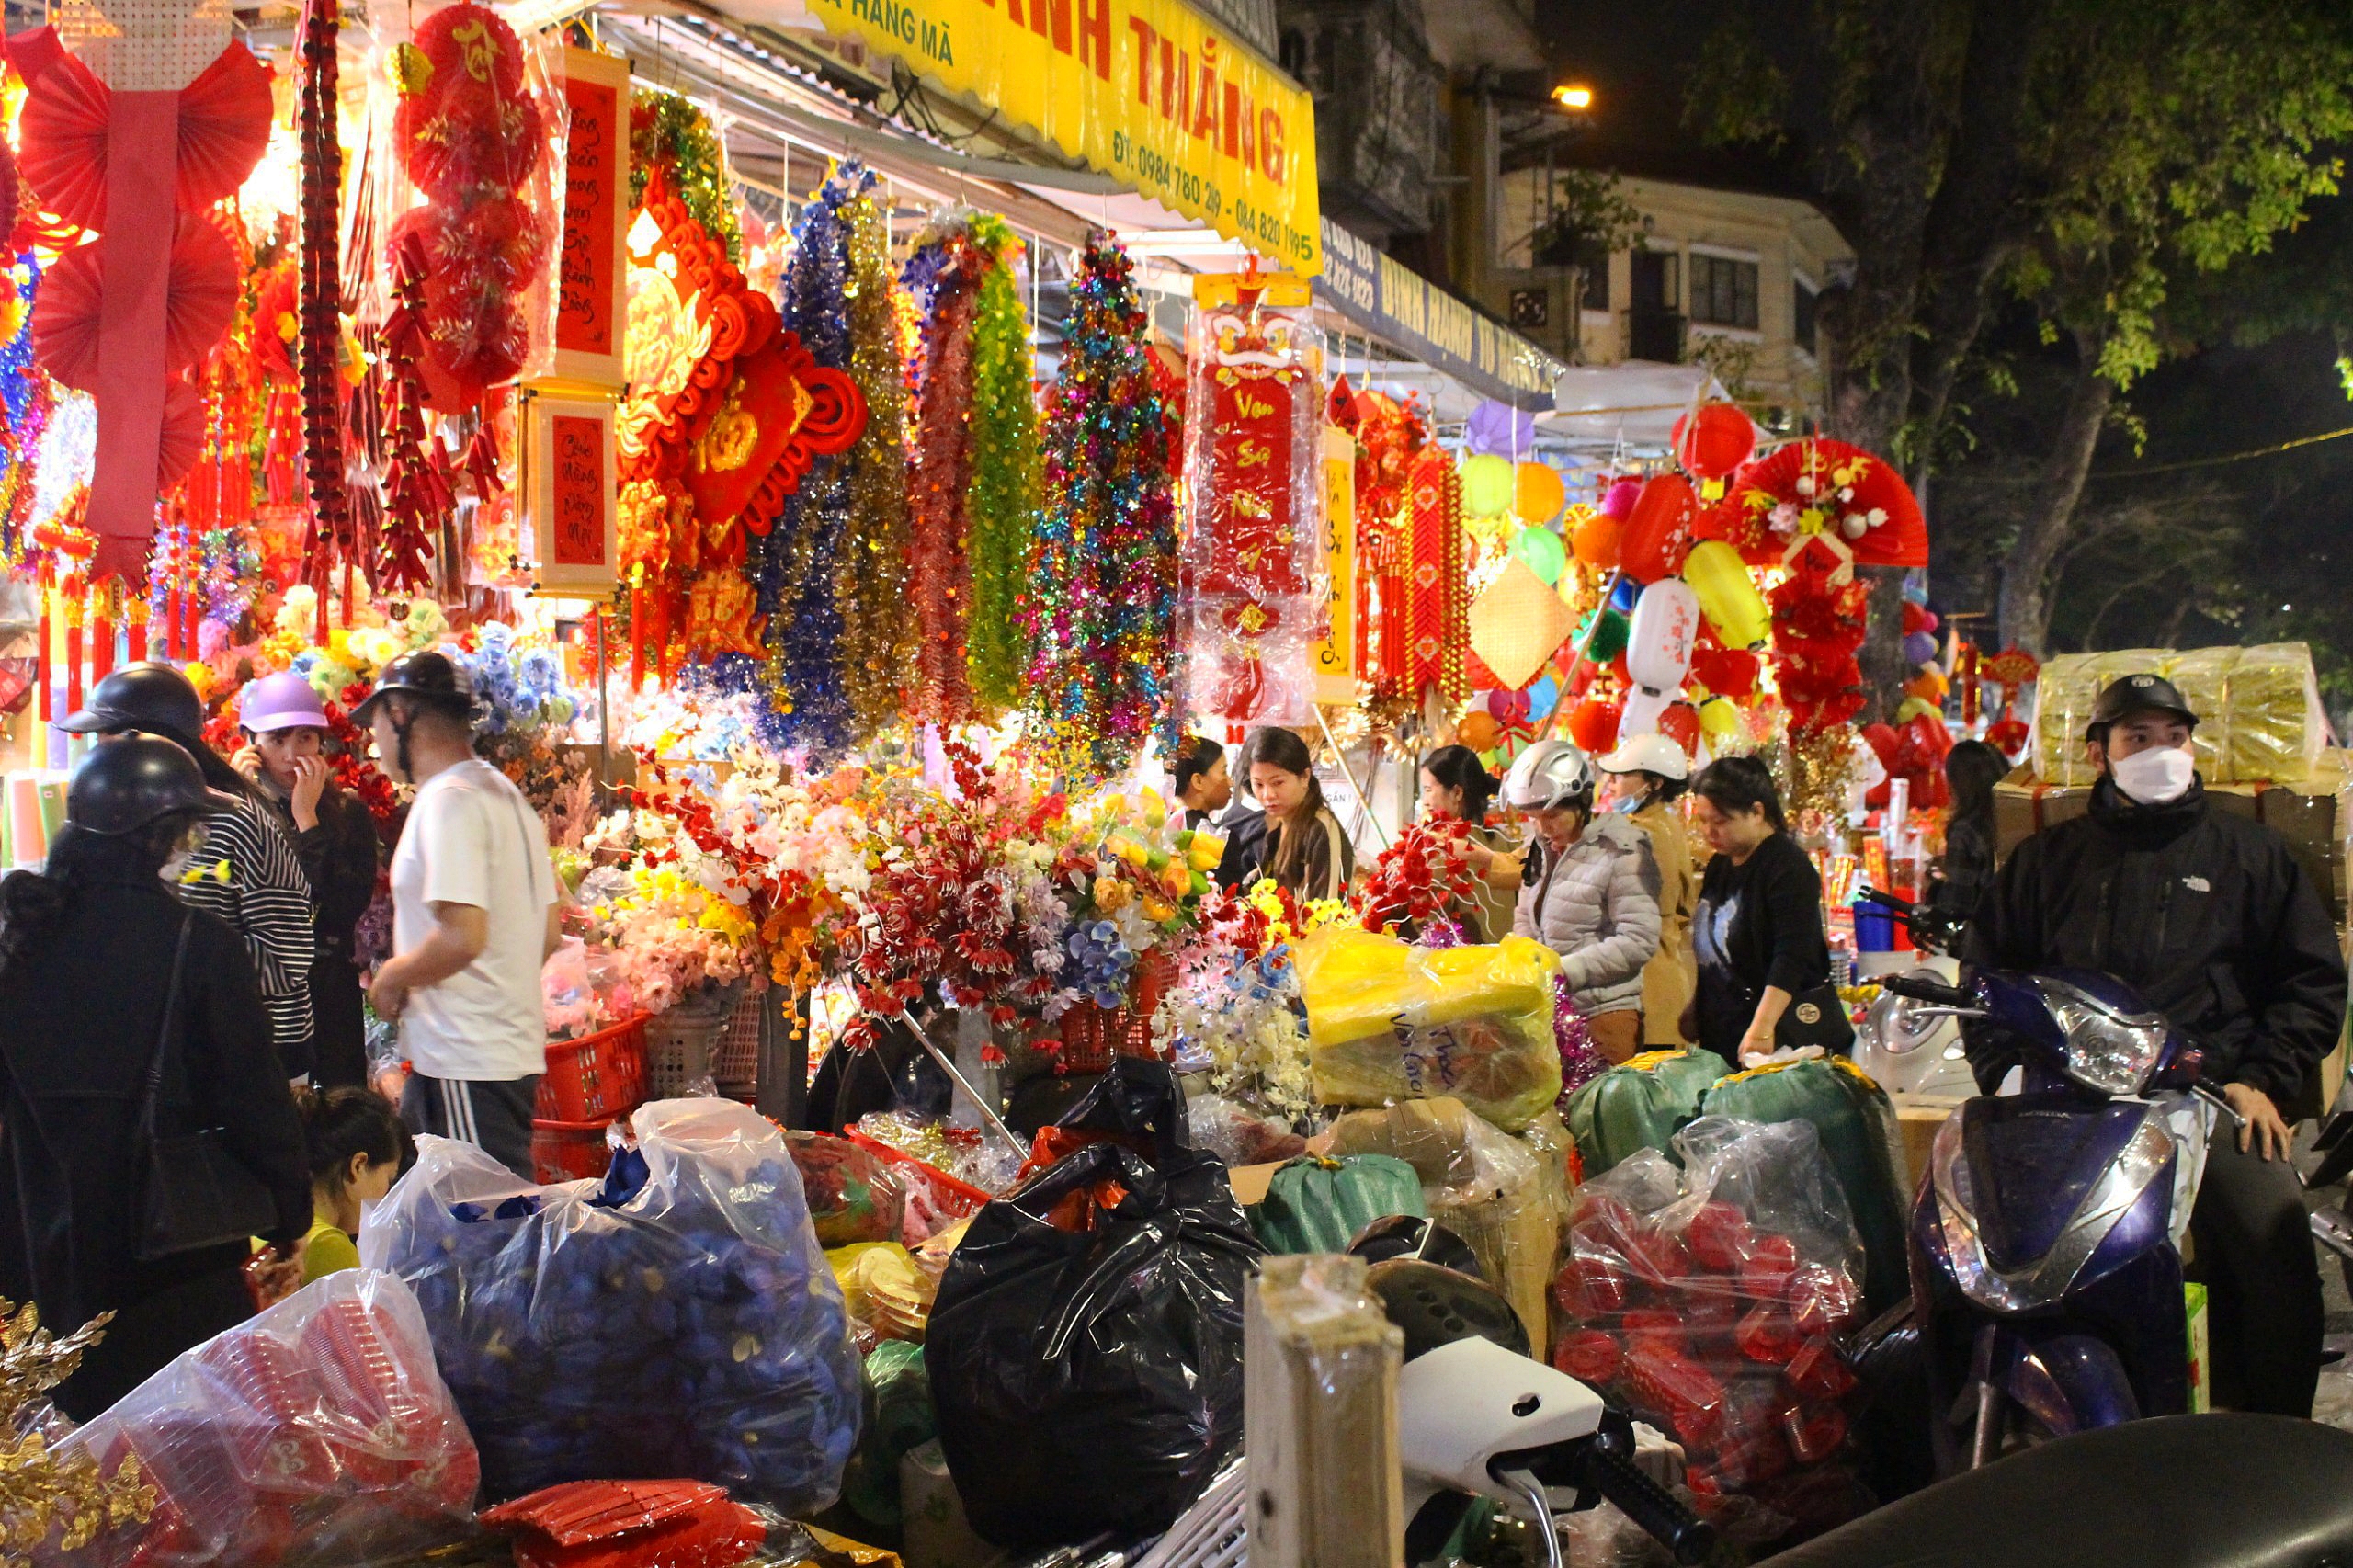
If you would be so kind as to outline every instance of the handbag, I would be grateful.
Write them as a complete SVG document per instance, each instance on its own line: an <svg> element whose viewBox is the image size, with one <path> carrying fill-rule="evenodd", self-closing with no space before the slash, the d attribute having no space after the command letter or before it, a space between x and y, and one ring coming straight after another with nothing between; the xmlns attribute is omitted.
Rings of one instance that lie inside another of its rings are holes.
<svg viewBox="0 0 2353 1568"><path fill-rule="evenodd" d="M1833 984L1826 982L1795 993L1775 1026L1776 1046L1787 1049L1818 1047L1831 1053L1847 1053L1856 1035L1845 1006Z"/></svg>
<svg viewBox="0 0 2353 1568"><path fill-rule="evenodd" d="M146 1079L137 1135L142 1155L134 1256L142 1264L211 1246L239 1244L275 1228L278 1217L273 1195L231 1151L224 1130L214 1127L166 1137L156 1131L165 1067L176 1035L184 971L193 918L183 921L175 954L159 1036Z"/></svg>

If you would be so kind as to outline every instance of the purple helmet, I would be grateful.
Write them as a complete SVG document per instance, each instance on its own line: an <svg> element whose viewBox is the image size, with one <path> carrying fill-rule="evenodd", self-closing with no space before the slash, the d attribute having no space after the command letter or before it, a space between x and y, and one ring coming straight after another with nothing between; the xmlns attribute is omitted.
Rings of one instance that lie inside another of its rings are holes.
<svg viewBox="0 0 2353 1568"><path fill-rule="evenodd" d="M266 676L248 685L240 697L239 722L243 728L253 733L305 727L326 730L332 727L319 699L306 679L290 670Z"/></svg>

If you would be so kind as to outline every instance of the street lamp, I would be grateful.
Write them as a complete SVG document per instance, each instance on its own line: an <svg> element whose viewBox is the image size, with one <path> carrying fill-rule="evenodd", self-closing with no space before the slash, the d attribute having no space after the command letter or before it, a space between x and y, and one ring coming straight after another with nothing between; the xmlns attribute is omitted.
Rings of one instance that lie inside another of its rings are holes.
<svg viewBox="0 0 2353 1568"><path fill-rule="evenodd" d="M1587 110L1593 106L1594 93L1590 87L1582 84L1572 84L1556 86L1551 94L1552 100L1568 109L1580 112Z"/></svg>

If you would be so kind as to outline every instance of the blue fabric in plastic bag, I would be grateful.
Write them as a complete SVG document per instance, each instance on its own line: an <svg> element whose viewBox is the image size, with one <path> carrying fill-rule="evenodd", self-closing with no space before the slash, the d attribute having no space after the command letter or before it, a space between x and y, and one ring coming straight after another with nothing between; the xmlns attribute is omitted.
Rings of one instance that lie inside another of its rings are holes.
<svg viewBox="0 0 2353 1568"><path fill-rule="evenodd" d="M481 1450L485 1494L498 1499L578 1479L690 1478L794 1515L817 1512L835 1501L861 1418L861 1381L840 1291L812 1229L798 1173L775 1126L733 1101L654 1101L633 1115L636 1148L619 1152L606 1179L531 1187L472 1145L422 1137L417 1164L367 1219L359 1244L364 1260L406 1281L427 1321L439 1367Z"/></svg>

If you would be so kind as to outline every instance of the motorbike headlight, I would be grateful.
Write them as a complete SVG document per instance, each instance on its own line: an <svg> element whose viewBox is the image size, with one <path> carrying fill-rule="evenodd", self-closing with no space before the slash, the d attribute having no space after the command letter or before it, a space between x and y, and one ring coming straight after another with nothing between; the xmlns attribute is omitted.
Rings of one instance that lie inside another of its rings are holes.
<svg viewBox="0 0 2353 1568"><path fill-rule="evenodd" d="M2149 1015L2120 1015L2075 987L2040 976L2035 982L2051 1014L2067 1040L2067 1074L2084 1085L2112 1096L2138 1094L2155 1065L2168 1034L2164 1019Z"/></svg>

